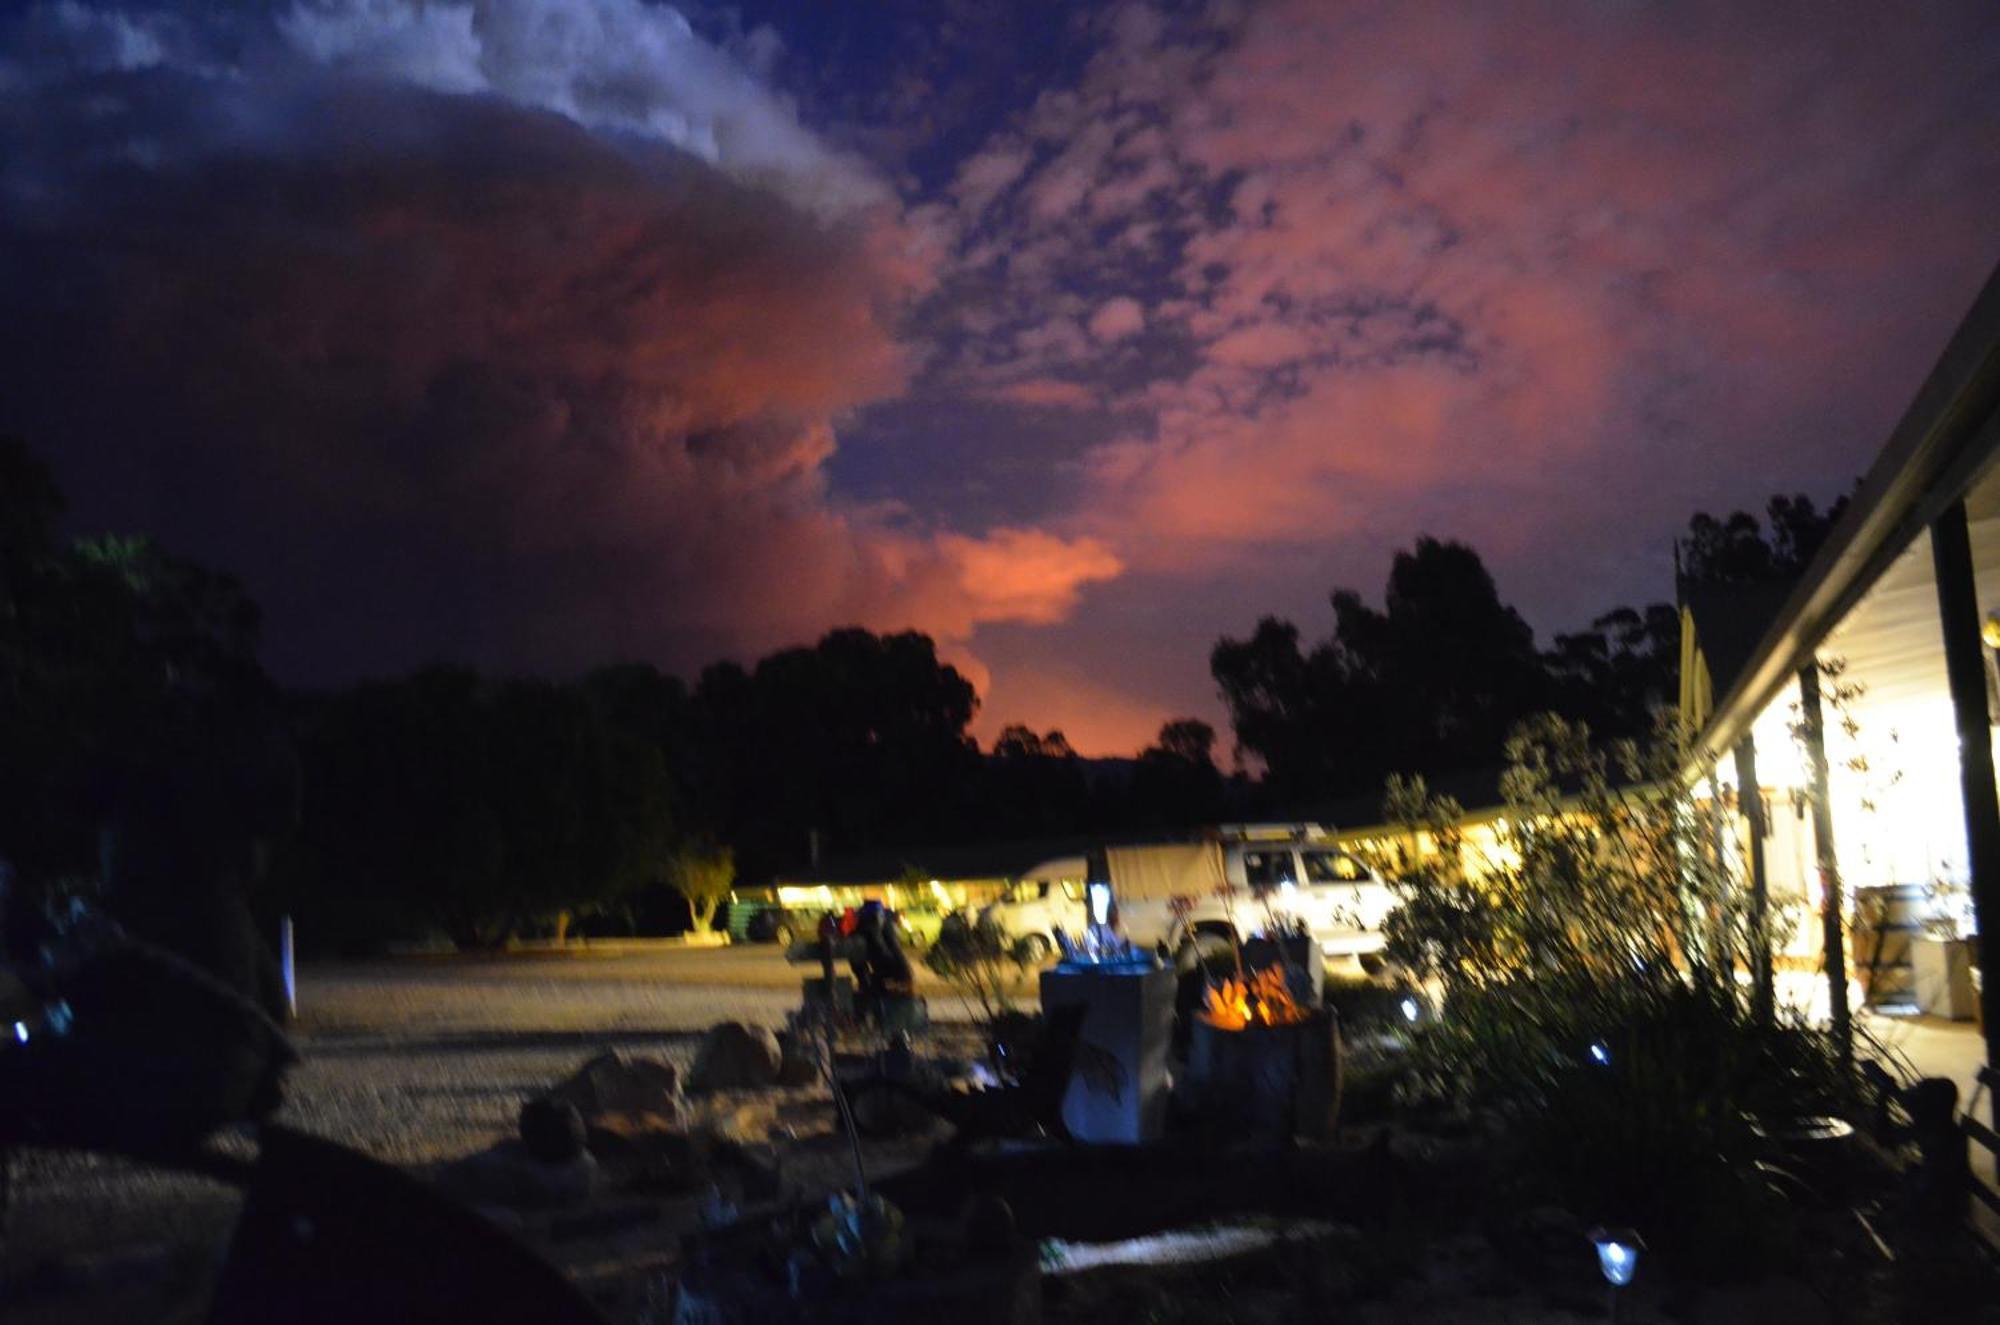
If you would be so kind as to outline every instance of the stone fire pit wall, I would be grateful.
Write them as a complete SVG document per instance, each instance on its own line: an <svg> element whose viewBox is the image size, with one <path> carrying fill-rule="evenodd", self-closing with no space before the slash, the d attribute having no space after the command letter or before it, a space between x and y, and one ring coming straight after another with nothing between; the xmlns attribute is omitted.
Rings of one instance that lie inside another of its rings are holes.
<svg viewBox="0 0 2000 1325"><path fill-rule="evenodd" d="M1169 1099L1168 1057L1172 1039L1176 977L1172 970L1064 965L1042 973L1039 990L1044 1011L1080 1003L1089 1008L1081 1029L1079 1049L1062 1110L1063 1123L1077 1141L1104 1144L1141 1144L1157 1140L1164 1133Z"/></svg>
<svg viewBox="0 0 2000 1325"><path fill-rule="evenodd" d="M1338 1107L1339 1039L1334 1012L1323 1007L1301 1022L1279 1026L1254 1026L1240 1030L1223 1030L1197 1018L1192 1031L1187 1068L1187 1088L1191 1104L1203 1123L1225 1140L1253 1146L1280 1146L1297 1137L1316 1140L1331 1133Z"/></svg>

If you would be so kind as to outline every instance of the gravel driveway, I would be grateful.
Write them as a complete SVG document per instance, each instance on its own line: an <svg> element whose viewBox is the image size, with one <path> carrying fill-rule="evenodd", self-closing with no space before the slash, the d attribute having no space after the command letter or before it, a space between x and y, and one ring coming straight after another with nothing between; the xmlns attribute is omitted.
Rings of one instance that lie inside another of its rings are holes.
<svg viewBox="0 0 2000 1325"><path fill-rule="evenodd" d="M284 1121L398 1163L423 1163L467 1153L512 1133L519 1104L606 1046L640 1048L688 1063L702 1029L731 1018L777 1026L799 1001L799 973L770 948L695 949L622 947L579 954L536 954L493 959L423 958L302 968L296 1038L304 1059L289 1077ZM103 1252L169 1238L218 1239L233 1210L232 1193L211 1184L78 1155L32 1153L17 1157L13 1213L0 1260L0 1273L15 1272L51 1256ZM956 1000L921 974L935 1017L955 1020Z"/></svg>

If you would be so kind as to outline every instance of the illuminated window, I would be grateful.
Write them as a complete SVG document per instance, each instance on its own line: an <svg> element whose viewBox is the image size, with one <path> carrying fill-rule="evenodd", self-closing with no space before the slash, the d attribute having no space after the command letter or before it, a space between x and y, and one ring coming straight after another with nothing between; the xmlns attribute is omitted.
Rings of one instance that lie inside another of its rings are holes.
<svg viewBox="0 0 2000 1325"><path fill-rule="evenodd" d="M1288 849L1280 851L1245 851L1243 855L1246 882L1253 888L1273 888L1286 883L1296 883L1297 875L1292 852Z"/></svg>
<svg viewBox="0 0 2000 1325"><path fill-rule="evenodd" d="M1309 883L1318 884L1359 882L1366 877L1366 872L1359 862L1344 853L1333 851L1307 851L1302 853L1306 878Z"/></svg>

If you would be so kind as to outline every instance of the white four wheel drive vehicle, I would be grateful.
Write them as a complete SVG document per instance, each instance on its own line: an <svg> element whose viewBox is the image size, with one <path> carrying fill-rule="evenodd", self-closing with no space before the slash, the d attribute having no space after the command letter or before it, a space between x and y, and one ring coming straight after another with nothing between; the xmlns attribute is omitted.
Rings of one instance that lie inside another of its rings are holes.
<svg viewBox="0 0 2000 1325"><path fill-rule="evenodd" d="M1190 920L1199 940L1226 942L1233 928L1239 939L1266 927L1273 916L1301 921L1331 963L1372 969L1384 942L1382 922L1398 901L1386 880L1311 824L1224 828L1208 841L1111 848L1088 856L1057 858L1026 872L1005 897L985 910L1008 933L1029 937L1043 958L1054 950L1055 930L1078 936L1086 926L1085 879L1108 878L1118 903L1120 927L1136 944L1149 945L1173 938L1172 897L1188 897L1195 903ZM1227 904L1217 893L1224 881L1235 886Z"/></svg>
<svg viewBox="0 0 2000 1325"><path fill-rule="evenodd" d="M1025 876L1011 885L1002 898L982 909L981 917L990 916L1007 934L1023 938L1038 966L1057 950L1054 935L1059 930L1073 937L1080 936L1088 922L1085 895L1084 858L1078 857L1046 862L1031 874L1041 873L1040 877ZM1075 873L1048 875L1046 870L1069 870L1073 861Z"/></svg>

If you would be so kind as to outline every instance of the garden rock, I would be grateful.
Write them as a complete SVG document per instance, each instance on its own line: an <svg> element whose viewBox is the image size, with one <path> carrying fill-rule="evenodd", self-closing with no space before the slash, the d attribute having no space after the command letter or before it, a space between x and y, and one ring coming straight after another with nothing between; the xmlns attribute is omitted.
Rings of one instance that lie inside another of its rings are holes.
<svg viewBox="0 0 2000 1325"><path fill-rule="evenodd" d="M687 1084L689 1091L702 1092L767 1088L778 1084L781 1075L782 1055L776 1036L768 1029L731 1021L718 1024L708 1032L697 1053Z"/></svg>
<svg viewBox="0 0 2000 1325"><path fill-rule="evenodd" d="M581 1153L567 1163L551 1164L536 1159L518 1142L508 1142L448 1164L436 1176L438 1188L468 1205L543 1208L574 1204L588 1199L597 1188L598 1166L588 1153Z"/></svg>
<svg viewBox="0 0 2000 1325"><path fill-rule="evenodd" d="M797 1087L815 1084L819 1079L818 1050L811 1035L798 1031L790 1031L777 1034L781 1054L778 1084L787 1087Z"/></svg>
<svg viewBox="0 0 2000 1325"><path fill-rule="evenodd" d="M699 1144L680 1129L680 1119L648 1114L604 1114L589 1124L587 1140L590 1152L603 1167L623 1180L659 1188L683 1190L694 1184L704 1167Z"/></svg>
<svg viewBox="0 0 2000 1325"><path fill-rule="evenodd" d="M552 1097L528 1100L520 1111L518 1128L521 1141L530 1156L543 1163L560 1164L572 1162L585 1148L585 1125L576 1107L567 1101Z"/></svg>
<svg viewBox="0 0 2000 1325"><path fill-rule="evenodd" d="M570 1103L586 1121L603 1114L646 1114L678 1116L681 1105L681 1084L678 1069L665 1059L616 1051L605 1051L594 1057L548 1093L548 1098Z"/></svg>
<svg viewBox="0 0 2000 1325"><path fill-rule="evenodd" d="M762 1144L767 1142L778 1123L779 1105L775 1100L750 1098L733 1100L715 1105L700 1124L700 1131L723 1141L736 1144Z"/></svg>

